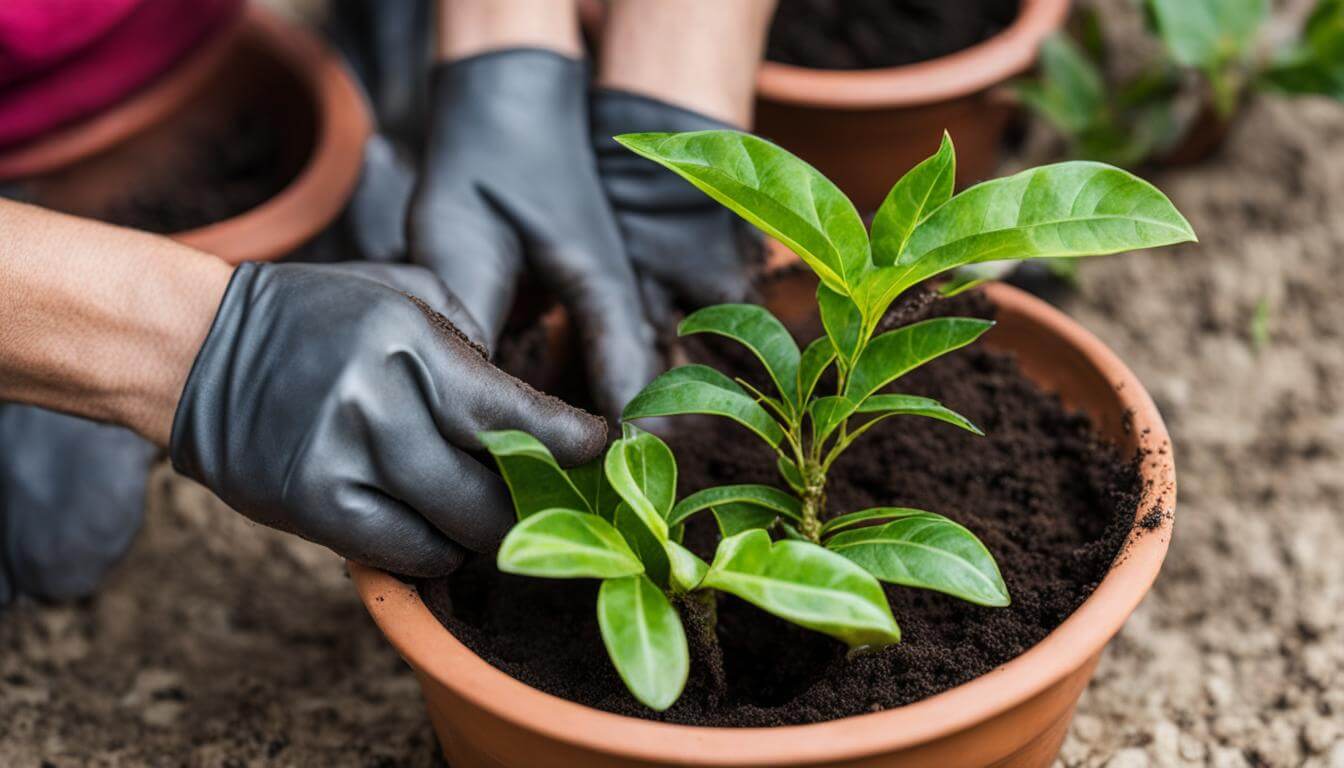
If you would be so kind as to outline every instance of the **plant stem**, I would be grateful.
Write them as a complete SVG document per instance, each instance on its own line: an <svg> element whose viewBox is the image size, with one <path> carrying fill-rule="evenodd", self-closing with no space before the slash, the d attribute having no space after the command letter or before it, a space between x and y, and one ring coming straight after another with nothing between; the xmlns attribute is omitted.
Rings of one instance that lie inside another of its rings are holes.
<svg viewBox="0 0 1344 768"><path fill-rule="evenodd" d="M801 514L803 518L798 530L811 541L815 543L820 543L821 516L825 508L825 485L826 477L824 469L816 463L808 462L801 470L804 482L804 490L801 498L802 504Z"/></svg>

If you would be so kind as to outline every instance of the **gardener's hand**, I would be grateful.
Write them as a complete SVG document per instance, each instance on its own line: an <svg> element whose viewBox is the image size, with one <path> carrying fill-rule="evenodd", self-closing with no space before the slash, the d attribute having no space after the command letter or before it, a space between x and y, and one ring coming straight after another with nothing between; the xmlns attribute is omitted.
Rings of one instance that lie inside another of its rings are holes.
<svg viewBox="0 0 1344 768"><path fill-rule="evenodd" d="M675 132L733 128L730 124L648 97L625 91L600 89L592 97L592 132L600 176L623 236L626 249L638 273L645 308L651 320L664 328L673 321L673 305L675 301L694 307L751 300L752 279L763 258L763 243L758 230L669 170L643 159L616 143L611 136L639 132Z"/></svg>
<svg viewBox="0 0 1344 768"><path fill-rule="evenodd" d="M431 267L461 300L492 342L497 340L513 303L517 281L525 271L539 278L568 308L579 330L596 401L607 416L614 416L659 370L652 333L644 318L635 279L596 172L587 119L587 69L582 61L552 50L507 48L439 64L432 76L430 122L425 164L409 215L409 244L412 261Z"/></svg>
<svg viewBox="0 0 1344 768"><path fill-rule="evenodd" d="M501 479L469 454L481 447L476 435L483 430L518 428L535 434L567 465L587 461L599 453L607 436L605 422L534 391L494 368L441 314L387 286L350 272L350 267L248 264L237 268L184 387L172 429L170 452L175 468L207 485L227 503L263 524L300 534L356 561L416 577L451 573L467 550L489 551L509 528L514 513ZM462 316L448 293L436 297L445 313Z"/></svg>

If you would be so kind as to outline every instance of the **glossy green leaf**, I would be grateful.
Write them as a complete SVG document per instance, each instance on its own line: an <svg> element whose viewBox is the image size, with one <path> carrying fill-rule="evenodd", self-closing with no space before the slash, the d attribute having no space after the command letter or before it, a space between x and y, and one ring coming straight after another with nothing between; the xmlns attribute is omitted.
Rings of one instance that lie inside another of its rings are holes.
<svg viewBox="0 0 1344 768"><path fill-rule="evenodd" d="M862 340L863 318L859 308L850 298L832 291L824 285L818 285L817 298L820 315L826 333L843 366L851 362L856 355Z"/></svg>
<svg viewBox="0 0 1344 768"><path fill-rule="evenodd" d="M953 197L918 226L897 264L868 273L860 292L866 318L880 317L896 296L919 282L961 265L989 261L1048 257L1069 258L1106 254L1196 240L1193 230L1168 199L1150 183L1118 168L1094 162L1078 161L1038 167L1009 177L983 182Z"/></svg>
<svg viewBox="0 0 1344 768"><path fill-rule="evenodd" d="M1159 35L1175 60L1182 65L1207 69L1247 57L1251 53L1260 30L1268 15L1268 0L1147 0L1149 12Z"/></svg>
<svg viewBox="0 0 1344 768"><path fill-rule="evenodd" d="M804 492L804 483L800 472L794 461L786 457L780 456L777 460L776 464L779 474L794 491L800 494Z"/></svg>
<svg viewBox="0 0 1344 768"><path fill-rule="evenodd" d="M725 591L792 623L833 636L853 647L891 644L899 641L900 634L881 587L871 575L847 559L811 543L792 540L772 542L764 530L750 530L722 540L702 586Z"/></svg>
<svg viewBox="0 0 1344 768"><path fill-rule="evenodd" d="M666 548L670 564L670 584L675 593L682 594L694 590L700 585L708 569L708 565L699 557L676 541L669 541Z"/></svg>
<svg viewBox="0 0 1344 768"><path fill-rule="evenodd" d="M974 266L959 268L952 277L938 287L938 293L944 298L951 298L981 286L988 282L991 278L981 276L969 271Z"/></svg>
<svg viewBox="0 0 1344 768"><path fill-rule="evenodd" d="M785 401L793 406L797 406L797 382L801 355L796 343L781 322L764 307L752 304L723 304L703 308L686 317L678 326L678 335L683 336L699 333L717 334L737 341L745 346L760 360Z"/></svg>
<svg viewBox="0 0 1344 768"><path fill-rule="evenodd" d="M753 431L772 446L778 445L785 437L777 421L738 384L714 369L701 365L687 365L671 369L657 377L626 406L621 418L629 420L647 417L697 413L723 416L734 420Z"/></svg>
<svg viewBox="0 0 1344 768"><path fill-rule="evenodd" d="M669 537L666 516L671 508L676 486L676 465L670 449L657 437L630 425L624 425L623 438L614 442L607 452L605 463L605 474L613 489L661 543Z"/></svg>
<svg viewBox="0 0 1344 768"><path fill-rule="evenodd" d="M956 161L954 148L950 135L944 131L940 147L935 154L921 162L903 176L892 188L875 214L871 232L871 248L873 261L876 266L889 266L895 263L917 225L933 211L951 198L954 190Z"/></svg>
<svg viewBox="0 0 1344 768"><path fill-rule="evenodd" d="M966 528L940 515L926 513L905 516L883 525L848 530L837 533L826 542L827 548L857 563L879 579L896 584L939 591L975 603L988 606L1007 606L1010 602L1008 591L993 557L979 540Z"/></svg>
<svg viewBox="0 0 1344 768"><path fill-rule="evenodd" d="M621 501L613 511L613 525L643 565L645 574L662 588L669 588L671 584L671 564L667 544L673 540L670 529L667 538L659 537L627 503Z"/></svg>
<svg viewBox="0 0 1344 768"><path fill-rule="evenodd" d="M611 486L605 475L605 460L600 458L583 465L566 470L569 479L587 504L587 508L610 522L613 518L613 510L620 501L620 497Z"/></svg>
<svg viewBox="0 0 1344 768"><path fill-rule="evenodd" d="M836 186L808 164L787 151L759 137L737 131L721 130L674 134L660 133L625 134L614 139L638 154L670 169L793 251L818 274L822 281L841 293L848 293L869 266L869 249L866 230L853 204Z"/></svg>
<svg viewBox="0 0 1344 768"><path fill-rule="evenodd" d="M828 396L814 400L809 407L809 415L811 419L814 442L820 442L824 440L847 418L856 410L853 402L844 396Z"/></svg>
<svg viewBox="0 0 1344 768"><path fill-rule="evenodd" d="M721 536L726 538L748 530L757 529L767 530L780 518L774 510L745 503L728 503L713 508L713 514Z"/></svg>
<svg viewBox="0 0 1344 768"><path fill-rule="evenodd" d="M677 503L668 519L670 525L680 524L699 511L731 503L749 504L795 520L801 519L801 504L795 496L770 486L751 484L742 484L707 488L689 495Z"/></svg>
<svg viewBox="0 0 1344 768"><path fill-rule="evenodd" d="M855 365L846 383L845 396L852 402L860 404L875 392L918 366L972 342L993 326L993 322L975 318L936 318L908 325L882 334L872 339Z"/></svg>
<svg viewBox="0 0 1344 768"><path fill-rule="evenodd" d="M684 630L677 613L662 590L644 576L604 580L598 593L597 612L600 631L610 658L630 692L643 704L656 711L663 711L673 704L682 693L689 671L689 652Z"/></svg>
<svg viewBox="0 0 1344 768"><path fill-rule="evenodd" d="M856 412L867 414L878 414L883 417L894 415L916 415L943 421L978 435L984 434L980 429L962 415L946 407L939 402L930 398L900 394L873 395L863 402Z"/></svg>
<svg viewBox="0 0 1344 768"><path fill-rule="evenodd" d="M897 519L920 516L929 516L934 514L922 510L898 507L878 507L845 514L832 519L823 524L820 534L823 538L843 530L867 523L885 522Z"/></svg>
<svg viewBox="0 0 1344 768"><path fill-rule="evenodd" d="M528 433L516 430L482 432L478 436L484 446L494 457L509 489L517 515L520 520L543 510L555 508L577 509L592 512L596 511L575 485L567 472L561 468L544 445Z"/></svg>
<svg viewBox="0 0 1344 768"><path fill-rule="evenodd" d="M806 347L801 356L798 373L798 383L797 388L799 405L807 402L812 396L818 382L826 370L835 359L836 354L835 348L828 338L823 337L815 340Z"/></svg>
<svg viewBox="0 0 1344 768"><path fill-rule="evenodd" d="M536 512L517 523L505 537L496 556L499 570L509 573L548 578L612 578L642 573L644 568L619 533L606 521L595 514L565 509L552 509Z"/></svg>

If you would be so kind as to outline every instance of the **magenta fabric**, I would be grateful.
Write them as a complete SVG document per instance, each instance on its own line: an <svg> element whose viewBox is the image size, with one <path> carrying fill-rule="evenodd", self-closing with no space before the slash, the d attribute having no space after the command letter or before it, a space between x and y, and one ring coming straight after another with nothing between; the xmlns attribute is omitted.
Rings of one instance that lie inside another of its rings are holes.
<svg viewBox="0 0 1344 768"><path fill-rule="evenodd" d="M147 84L237 17L243 0L0 0L0 148L16 145L105 109Z"/></svg>

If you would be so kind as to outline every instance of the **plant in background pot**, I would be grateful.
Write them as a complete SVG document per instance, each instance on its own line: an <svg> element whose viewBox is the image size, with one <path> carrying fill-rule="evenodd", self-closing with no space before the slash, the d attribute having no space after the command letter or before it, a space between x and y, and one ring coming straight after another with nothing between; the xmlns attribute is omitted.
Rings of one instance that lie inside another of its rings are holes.
<svg viewBox="0 0 1344 768"><path fill-rule="evenodd" d="M838 482L835 457L905 414L946 422L962 435L977 431L970 421L933 399L888 391L890 385L925 362L978 339L992 324L977 318L937 318L889 329L882 319L904 291L962 265L1025 257L1077 257L1194 240L1190 226L1159 190L1122 170L1092 162L1072 162L1038 168L953 194L956 160L951 140L895 184L868 230L850 200L819 172L779 147L747 133L714 132L620 136L625 146L672 169L794 251L818 278L815 293L823 337L801 347L769 310L744 304L709 307L684 319L680 333L721 336L743 345L766 373L755 385L700 364L675 368L650 384L627 407L626 420L694 413L731 419L776 457L777 484L714 484L676 500L678 465L666 443L630 424L602 461L563 470L536 440L519 431L482 435L508 483L521 519L500 548L495 565L505 571L553 578L599 580L594 632L568 622L563 627L595 657L605 645L617 681L637 697L614 714L544 693L491 666L447 629L425 604L440 597L353 563L351 573L372 616L420 677L434 725L451 763L462 766L885 765L1044 766L1053 760L1100 651L1155 578L1169 533L1175 481L1165 429L1137 379L1095 340L1058 313L1001 285L986 288L998 311L986 343L1018 354L1025 374L1086 413L1106 440L1151 458L1136 465L1135 507L1124 509L1125 556L1105 561L1094 592L1036 645L926 699L865 715L861 700L840 720L774 727L707 728L644 720L679 699L689 670L700 697L737 679L716 665L715 646L743 628L738 598L804 628L790 643L826 633L851 646L842 666L868 664L919 638L901 637L887 599L906 590L881 583L938 590L991 607L1010 603L1007 575L975 534L939 512L868 506L836 509L826 494ZM580 583L555 582L555 590L575 596L582 616L592 610ZM494 606L515 593L467 591ZM603 702L627 696L602 689Z"/></svg>
<svg viewBox="0 0 1344 768"><path fill-rule="evenodd" d="M1153 160L1169 164L1196 162L1219 147L1236 117L1252 96L1262 92L1324 96L1344 100L1344 1L1318 0L1296 37L1275 45L1268 40L1270 16L1268 0L1146 0L1144 8L1149 29L1159 38L1164 55L1124 81L1107 82L1108 54L1096 13L1081 15L1079 41L1060 34L1044 44L1039 78L1018 85L1018 95L1031 110L1064 137L1072 156L1134 166Z"/></svg>

